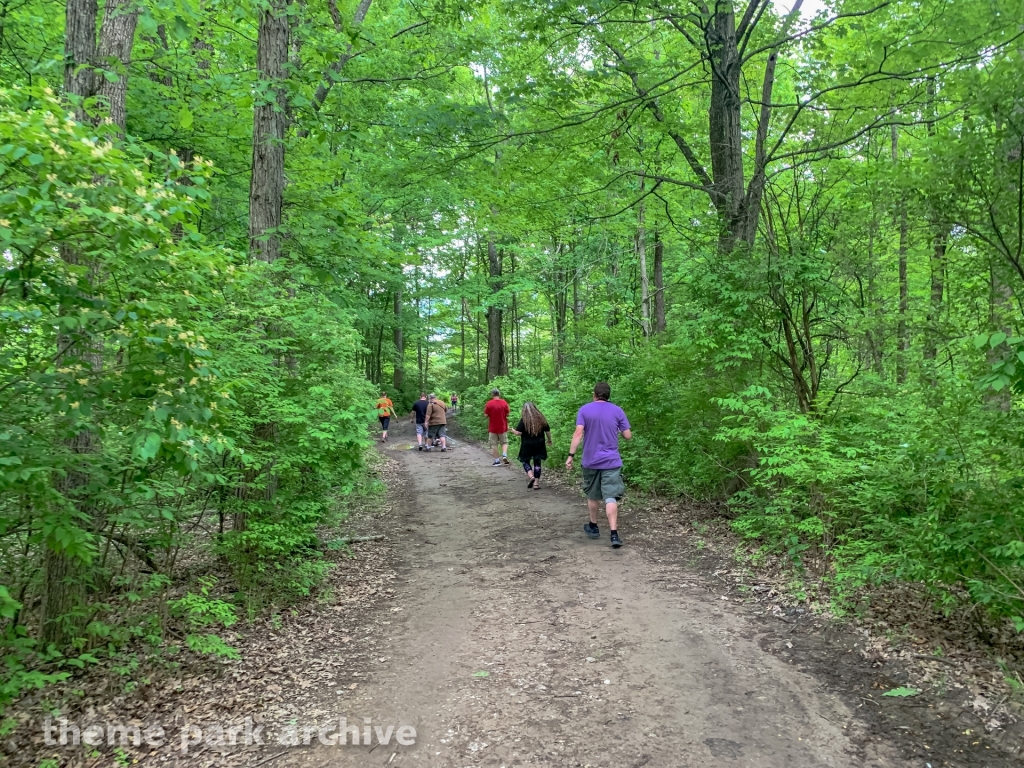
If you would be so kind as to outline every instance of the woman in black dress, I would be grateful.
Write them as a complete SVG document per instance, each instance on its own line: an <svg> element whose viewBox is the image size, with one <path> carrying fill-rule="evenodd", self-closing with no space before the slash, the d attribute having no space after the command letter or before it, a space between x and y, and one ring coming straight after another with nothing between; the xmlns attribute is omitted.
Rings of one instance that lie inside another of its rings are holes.
<svg viewBox="0 0 1024 768"><path fill-rule="evenodd" d="M512 429L513 434L521 437L521 443L518 457L529 479L527 489L539 489L539 483L542 469L541 462L548 457L546 448L552 444L549 423L533 402L525 402L522 408L521 418L516 428Z"/></svg>

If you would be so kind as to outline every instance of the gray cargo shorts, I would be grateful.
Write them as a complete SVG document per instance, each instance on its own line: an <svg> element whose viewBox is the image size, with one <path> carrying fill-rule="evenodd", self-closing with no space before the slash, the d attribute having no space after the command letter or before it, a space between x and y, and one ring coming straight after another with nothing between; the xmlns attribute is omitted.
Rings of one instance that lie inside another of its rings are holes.
<svg viewBox="0 0 1024 768"><path fill-rule="evenodd" d="M624 492L624 485L621 475L621 467L606 469L591 469L584 467L582 471L584 493L589 500L604 501L609 499L620 500Z"/></svg>

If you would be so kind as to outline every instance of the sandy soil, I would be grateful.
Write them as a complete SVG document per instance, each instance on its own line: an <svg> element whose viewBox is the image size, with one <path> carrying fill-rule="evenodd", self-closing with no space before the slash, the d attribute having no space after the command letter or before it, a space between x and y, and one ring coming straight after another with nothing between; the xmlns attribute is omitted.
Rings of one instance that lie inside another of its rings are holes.
<svg viewBox="0 0 1024 768"><path fill-rule="evenodd" d="M404 746L372 736L368 746L310 744L264 759L278 766L692 766L781 768L906 765L891 745L866 738L866 726L838 695L764 648L761 624L732 604L681 578L666 584L664 570L631 545L628 506L618 526L627 546L612 551L604 524L600 541L584 536L585 505L580 496L548 487L530 492L518 466L494 468L483 449L460 441L451 452L417 453L409 424L397 424L383 450L400 461L406 476L405 491L392 514L397 532L395 600L375 609L390 612L392 620L372 677L344 700L348 725L401 726L415 727L415 744Z"/></svg>

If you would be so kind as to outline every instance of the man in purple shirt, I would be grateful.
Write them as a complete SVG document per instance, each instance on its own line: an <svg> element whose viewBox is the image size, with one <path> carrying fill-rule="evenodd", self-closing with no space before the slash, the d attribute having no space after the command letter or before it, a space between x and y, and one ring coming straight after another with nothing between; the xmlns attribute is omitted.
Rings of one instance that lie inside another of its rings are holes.
<svg viewBox="0 0 1024 768"><path fill-rule="evenodd" d="M584 490L588 501L589 521L583 528L588 537L596 539L600 537L597 519L601 501L605 502L605 511L611 531L611 547L620 548L622 543L617 530L617 504L624 492L624 486L621 475L622 462L618 449L618 438L620 433L626 440L631 439L630 425L623 410L618 406L609 402L610 386L604 382L598 382L593 389L593 401L580 408L578 412L575 432L572 439L566 465L571 471L575 454L582 438L584 442L582 465Z"/></svg>

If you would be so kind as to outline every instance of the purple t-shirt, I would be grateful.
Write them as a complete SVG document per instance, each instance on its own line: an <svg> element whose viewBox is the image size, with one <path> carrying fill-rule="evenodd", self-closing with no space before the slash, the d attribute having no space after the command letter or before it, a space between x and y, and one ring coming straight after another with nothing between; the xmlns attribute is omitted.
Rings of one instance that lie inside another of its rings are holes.
<svg viewBox="0 0 1024 768"><path fill-rule="evenodd" d="M584 437L582 466L589 469L610 469L623 466L618 450L618 434L631 428L623 410L615 404L605 401L592 401L579 409L576 424L584 427Z"/></svg>

